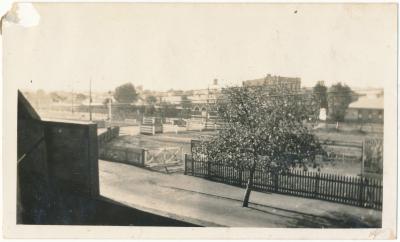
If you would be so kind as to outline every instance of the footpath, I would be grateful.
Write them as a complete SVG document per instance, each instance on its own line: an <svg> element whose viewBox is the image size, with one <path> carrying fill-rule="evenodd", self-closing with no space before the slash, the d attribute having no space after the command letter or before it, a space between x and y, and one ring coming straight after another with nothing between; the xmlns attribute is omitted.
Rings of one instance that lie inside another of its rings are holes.
<svg viewBox="0 0 400 242"><path fill-rule="evenodd" d="M256 192L251 193L250 203L248 208L241 207L244 189L195 177L179 174L165 174L144 169L130 165L99 160L100 192L102 196L135 208L203 226L244 227L293 228L347 228L380 227L382 214L380 211L318 200L275 194L271 194Z"/></svg>

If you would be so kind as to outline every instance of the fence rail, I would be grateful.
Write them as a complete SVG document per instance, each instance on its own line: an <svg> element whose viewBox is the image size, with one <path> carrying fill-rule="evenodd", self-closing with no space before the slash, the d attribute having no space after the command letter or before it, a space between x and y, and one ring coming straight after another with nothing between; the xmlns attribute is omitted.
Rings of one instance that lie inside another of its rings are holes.
<svg viewBox="0 0 400 242"><path fill-rule="evenodd" d="M324 200L380 210L382 209L382 181L378 179L359 177L345 176L333 174L327 174L315 172L308 172L297 170L292 170L282 173L276 173L269 171L256 170L254 174L253 183L253 189L262 192L271 192ZM189 155L185 155L185 174L190 175L241 187L245 187L250 174L250 170L242 170L220 163L194 159Z"/></svg>
<svg viewBox="0 0 400 242"><path fill-rule="evenodd" d="M118 126L114 127L111 127L107 128L107 131L98 135L98 147L101 148L108 142L114 138L119 136L119 130L120 130Z"/></svg>
<svg viewBox="0 0 400 242"><path fill-rule="evenodd" d="M164 147L160 148L146 149L146 158L145 163L146 165L150 165L151 163L156 164L160 164L179 163L183 164L183 148L181 147Z"/></svg>

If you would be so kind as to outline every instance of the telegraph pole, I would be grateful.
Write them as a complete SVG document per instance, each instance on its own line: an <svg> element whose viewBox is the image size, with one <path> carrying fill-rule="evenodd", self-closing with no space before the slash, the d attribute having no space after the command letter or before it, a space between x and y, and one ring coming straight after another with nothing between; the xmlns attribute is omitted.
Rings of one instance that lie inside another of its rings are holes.
<svg viewBox="0 0 400 242"><path fill-rule="evenodd" d="M208 119L209 111L208 113L209 107L209 95L210 89L208 84L207 94L207 98L206 111L206 118L205 129L207 129Z"/></svg>
<svg viewBox="0 0 400 242"><path fill-rule="evenodd" d="M108 117L109 115L109 120L111 123L112 117L112 98L111 91L109 91L109 103L108 101L109 106L109 110L108 110L109 112Z"/></svg>

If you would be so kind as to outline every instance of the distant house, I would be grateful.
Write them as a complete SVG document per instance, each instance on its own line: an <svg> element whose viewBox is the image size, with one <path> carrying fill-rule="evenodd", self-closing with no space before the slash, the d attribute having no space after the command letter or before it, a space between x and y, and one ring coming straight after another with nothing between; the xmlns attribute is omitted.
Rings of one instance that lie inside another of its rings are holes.
<svg viewBox="0 0 400 242"><path fill-rule="evenodd" d="M171 90L164 92L153 92L152 95L156 97L158 103L167 103L173 105L175 105L177 109L182 109L182 97L185 96L192 107L192 111L200 113L201 112L206 112L208 108L209 104L214 104L221 92L221 88L218 83L218 79L214 79L211 85L209 85L207 89L196 89L184 91L178 90Z"/></svg>
<svg viewBox="0 0 400 242"><path fill-rule="evenodd" d="M362 96L356 101L350 104L346 112L345 119L347 121L363 122L374 123L383 123L384 119L384 99L383 95L377 95L375 96Z"/></svg>

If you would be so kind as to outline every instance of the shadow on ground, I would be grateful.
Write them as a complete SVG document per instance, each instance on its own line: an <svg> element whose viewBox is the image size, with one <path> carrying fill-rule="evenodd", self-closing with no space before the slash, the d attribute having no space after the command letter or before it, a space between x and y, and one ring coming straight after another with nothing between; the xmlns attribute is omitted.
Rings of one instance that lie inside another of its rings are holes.
<svg viewBox="0 0 400 242"><path fill-rule="evenodd" d="M369 216L365 218L343 213L339 212L326 213L322 216L303 213L296 211L289 210L266 206L260 205L255 205L248 208L250 209L265 213L271 215L288 218L287 219L286 227L293 228L381 228L381 219L374 219Z"/></svg>
<svg viewBox="0 0 400 242"><path fill-rule="evenodd" d="M289 209L285 209L277 207L256 203L250 202L248 209L267 214L270 216L277 216L277 223L281 223L281 227L298 228L381 228L381 217L374 217L367 214L364 216L357 216L338 211L332 212L327 212L322 215L316 215L312 214ZM172 189L199 194L216 198L230 200L236 202L240 205L243 201L238 199L212 194L168 186L164 186Z"/></svg>

